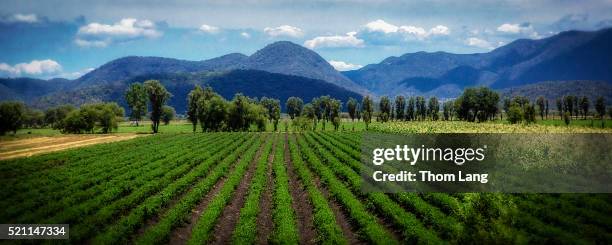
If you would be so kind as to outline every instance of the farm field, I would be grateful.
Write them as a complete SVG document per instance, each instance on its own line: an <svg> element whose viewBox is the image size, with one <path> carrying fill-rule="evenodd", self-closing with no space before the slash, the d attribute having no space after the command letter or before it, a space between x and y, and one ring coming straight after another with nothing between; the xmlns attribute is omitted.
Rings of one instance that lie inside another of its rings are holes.
<svg viewBox="0 0 612 245"><path fill-rule="evenodd" d="M609 230L612 225L612 200L608 194L553 194L403 193L399 194L363 193L360 189L360 158L361 132L326 132L299 133L164 133L108 144L102 144L30 157L0 161L0 222L5 223L70 223L70 243L113 244L131 243L138 244L216 244L275 243L302 244L325 243L335 244L360 243L387 244L410 243L468 243L475 241L486 243L610 243L612 236ZM418 128L402 123L372 124L371 129L382 131L419 132L433 132L424 121ZM515 126L491 123L475 125L492 132L518 132ZM443 132L472 131L458 122L445 124ZM578 133L586 130L576 127Z"/></svg>

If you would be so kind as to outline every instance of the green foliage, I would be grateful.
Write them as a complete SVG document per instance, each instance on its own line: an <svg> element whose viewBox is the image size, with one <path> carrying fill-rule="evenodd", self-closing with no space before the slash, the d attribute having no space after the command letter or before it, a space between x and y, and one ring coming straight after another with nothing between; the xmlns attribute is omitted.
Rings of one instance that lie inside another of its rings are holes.
<svg viewBox="0 0 612 245"><path fill-rule="evenodd" d="M24 122L26 110L26 106L21 102L8 101L10 102L0 102L0 135L5 135L5 133L11 131L15 134L19 128L21 128Z"/></svg>
<svg viewBox="0 0 612 245"><path fill-rule="evenodd" d="M267 117L271 123L273 123L274 127L274 131L278 131L278 125L280 117L280 102L279 100L265 97L261 97L260 103L267 111Z"/></svg>
<svg viewBox="0 0 612 245"><path fill-rule="evenodd" d="M357 117L357 113L359 109L359 105L356 99L350 97L347 103L347 107L349 115L349 116L353 122L355 118L359 118Z"/></svg>
<svg viewBox="0 0 612 245"><path fill-rule="evenodd" d="M523 119L524 118L523 111L519 104L515 103L512 103L507 112L507 118L510 123L513 124L521 122Z"/></svg>
<svg viewBox="0 0 612 245"><path fill-rule="evenodd" d="M538 107L542 121L544 118L544 117L546 109L546 105L547 101L546 102L543 96L539 96L536 101L536 103Z"/></svg>
<svg viewBox="0 0 612 245"><path fill-rule="evenodd" d="M71 111L76 110L75 106L69 105L61 105L63 106L59 106L47 109L45 112L45 123L46 125L50 125L53 129L59 129L63 127L62 124L63 121Z"/></svg>
<svg viewBox="0 0 612 245"><path fill-rule="evenodd" d="M149 99L149 103L151 108L151 115L152 127L153 133L157 133L159 128L160 121L162 114L162 109L169 99L172 96L160 82L156 80L149 80L144 82L144 87L147 93Z"/></svg>
<svg viewBox="0 0 612 245"><path fill-rule="evenodd" d="M92 104L83 105L80 109L71 111L66 117L61 124L62 126L61 131L64 133L81 133L86 132L93 133L96 128L100 128L102 133L109 133L118 128L118 122L124 117L124 110L117 103L98 103Z"/></svg>
<svg viewBox="0 0 612 245"><path fill-rule="evenodd" d="M528 104L524 106L524 118L527 123L534 123L536 119L536 114L535 105L531 104Z"/></svg>
<svg viewBox="0 0 612 245"><path fill-rule="evenodd" d="M304 104L301 98L297 97L289 97L287 100L285 105L287 112L291 119L301 116L303 109Z"/></svg>
<svg viewBox="0 0 612 245"><path fill-rule="evenodd" d="M196 85L194 89L188 94L187 103L187 119L192 123L193 131L194 133L196 129L198 123L199 115L199 106L198 108L200 98L204 96L204 92L200 86Z"/></svg>
<svg viewBox="0 0 612 245"><path fill-rule="evenodd" d="M380 98L379 105L379 111L380 113L378 118L380 122L385 122L389 121L391 113L391 104L389 99L387 96L383 96Z"/></svg>
<svg viewBox="0 0 612 245"><path fill-rule="evenodd" d="M147 112L147 92L144 87L141 83L134 83L130 85L125 94L125 99L130 109L130 120L134 120L137 124Z"/></svg>
<svg viewBox="0 0 612 245"><path fill-rule="evenodd" d="M42 111L30 108L26 108L25 112L23 116L23 125L27 128L41 128L45 126L46 126L45 119L45 115Z"/></svg>
<svg viewBox="0 0 612 245"><path fill-rule="evenodd" d="M369 96L365 96L361 104L362 104L362 118L366 125L366 131L371 121L373 113L373 104L372 100Z"/></svg>
<svg viewBox="0 0 612 245"><path fill-rule="evenodd" d="M567 110L564 114L564 115L563 119L565 124L567 125L565 126L569 126L569 125L571 121L571 113L568 111Z"/></svg>
<svg viewBox="0 0 612 245"><path fill-rule="evenodd" d="M284 152L284 142L281 137L277 135L276 138L274 158L272 167L275 179L274 182L274 193L273 198L274 208L272 211L272 216L274 223L274 230L272 234L271 241L274 244L296 244L299 242L295 211L292 207L292 199L289 188L289 179L285 165Z"/></svg>
<svg viewBox="0 0 612 245"><path fill-rule="evenodd" d="M405 118L405 113L406 101L404 97L404 96L399 95L401 96L396 96L395 101L395 118L399 120L404 120Z"/></svg>
<svg viewBox="0 0 612 245"><path fill-rule="evenodd" d="M450 100L443 103L443 116L444 120L452 120L452 118L455 112L454 111L454 101L450 101Z"/></svg>
<svg viewBox="0 0 612 245"><path fill-rule="evenodd" d="M437 98L436 97L432 97L429 99L428 108L428 114L433 121L437 121L439 117L439 110L440 104Z"/></svg>
<svg viewBox="0 0 612 245"><path fill-rule="evenodd" d="M499 94L496 92L486 87L481 87L479 88L468 88L464 90L463 94L456 99L455 102L458 118L466 121L473 122L477 120L481 122L494 119L495 115L497 112L497 105L499 102ZM517 104L522 105L523 101L515 101Z"/></svg>
<svg viewBox="0 0 612 245"><path fill-rule="evenodd" d="M415 109L415 99L414 97L410 97L408 100L407 104L406 115L406 119L409 121L416 120Z"/></svg>
<svg viewBox="0 0 612 245"><path fill-rule="evenodd" d="M174 108L170 106L165 105L162 107L162 111L161 120L164 124L164 125L168 125L169 124L171 120L173 120L176 114L175 110Z"/></svg>

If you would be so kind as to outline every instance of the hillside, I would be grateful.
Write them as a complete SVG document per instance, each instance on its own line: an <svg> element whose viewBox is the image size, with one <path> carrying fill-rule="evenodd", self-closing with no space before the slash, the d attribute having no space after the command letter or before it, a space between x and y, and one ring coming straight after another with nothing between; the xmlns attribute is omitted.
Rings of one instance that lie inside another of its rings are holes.
<svg viewBox="0 0 612 245"><path fill-rule="evenodd" d="M536 40L520 39L487 53L473 54L455 54L443 52L428 53L422 52L405 54L399 57L390 57L377 64L368 65L358 70L343 72L350 79L377 94L395 94L411 92L423 93L432 92L441 87L456 86L460 92L464 87L484 85L499 89L545 81L594 80L612 82L612 49L608 43L612 43L612 29L608 28L593 32L573 31L563 32L545 39Z"/></svg>
<svg viewBox="0 0 612 245"><path fill-rule="evenodd" d="M612 84L601 81L546 81L537 83L503 89L499 91L502 97L512 97L518 95L529 97L533 102L538 96L543 96L550 101L552 107L555 102L557 99L566 95L585 96L589 98L592 106L596 98L602 95L608 105L612 105Z"/></svg>
<svg viewBox="0 0 612 245"><path fill-rule="evenodd" d="M132 77L124 81L91 86L68 91L60 91L38 98L32 103L35 107L42 108L66 103L73 104L80 104L103 101L118 101L122 106L126 106L123 95L128 85L134 82L141 82L151 79L159 80L173 95L168 104L176 108L177 113L183 113L186 109L186 101L187 95L195 85L210 86L229 101L237 93L242 93L248 96L260 98L264 96L280 99L283 107L288 97L293 96L301 97L305 102L309 102L313 97L328 95L346 102L350 96L361 100L361 95L324 81L296 76L286 75L254 70L236 70L222 73L207 72L190 74L186 73L164 73L148 74Z"/></svg>

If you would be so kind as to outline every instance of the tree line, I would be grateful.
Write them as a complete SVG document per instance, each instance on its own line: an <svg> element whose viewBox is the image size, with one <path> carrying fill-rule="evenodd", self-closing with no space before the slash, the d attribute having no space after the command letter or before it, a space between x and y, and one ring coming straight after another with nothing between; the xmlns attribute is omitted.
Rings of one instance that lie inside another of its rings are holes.
<svg viewBox="0 0 612 245"><path fill-rule="evenodd" d="M498 93L486 87L466 88L460 96L453 100L440 101L437 97L410 96L406 97L399 95L392 100L386 96L380 97L376 106L373 97L365 96L359 101L350 97L346 103L346 109L351 120L364 120L367 129L374 118L378 122L398 121L449 120L462 120L470 122L482 122L495 119L498 114L502 121L504 114L509 123L535 122L537 115L543 120L549 117L551 110L549 100L540 95L533 103L527 97L517 96L501 100ZM277 132L281 116L281 102L277 99L265 97L260 99L248 97L238 92L229 102L210 87L203 88L196 86L188 95L186 117L192 123L194 133L199 125L202 132L219 131L266 131L266 123L273 125L273 129ZM0 134L15 132L23 126L31 128L48 126L66 133L100 132L107 133L117 129L117 124L124 118L124 110L117 103L97 103L84 105L79 108L69 105L58 106L42 111L29 108L21 102L0 102ZM149 80L142 83L132 83L125 92L125 97L129 110L129 119L137 125L146 115L150 117L152 131L157 134L161 122L167 124L177 115L174 109L166 104L172 96L158 80ZM326 95L314 98L308 104L298 97L289 97L285 103L286 113L290 118L294 128L303 130L314 129L320 124L324 130L329 122L336 131L340 127L343 102ZM585 96L568 95L556 100L556 110L567 125L572 119L581 117L585 119L589 116L590 108L594 106L596 113L592 115L603 120L606 113L606 104L603 97L598 97L593 105ZM612 119L612 107L607 112Z"/></svg>

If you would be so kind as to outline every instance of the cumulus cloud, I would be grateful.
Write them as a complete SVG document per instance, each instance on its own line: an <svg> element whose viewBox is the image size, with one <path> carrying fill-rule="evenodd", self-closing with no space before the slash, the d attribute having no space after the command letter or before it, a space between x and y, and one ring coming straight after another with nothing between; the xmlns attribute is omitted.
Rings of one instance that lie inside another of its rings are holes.
<svg viewBox="0 0 612 245"><path fill-rule="evenodd" d="M53 60L49 59L43 60L33 60L28 63L19 63L14 65L10 65L6 63L0 63L0 73L10 77L29 76L40 76L57 74L62 71L62 66L57 62Z"/></svg>
<svg viewBox="0 0 612 245"><path fill-rule="evenodd" d="M357 32L350 32L345 35L323 36L316 37L312 39L308 40L304 42L304 46L305 46L311 49L326 47L334 48L339 47L364 47L364 40L360 39L356 37Z"/></svg>
<svg viewBox="0 0 612 245"><path fill-rule="evenodd" d="M264 33L272 37L277 37L284 36L288 37L297 38L301 37L305 34L304 33L300 28L288 25L280 25L282 26L274 27L268 27L264 28Z"/></svg>
<svg viewBox="0 0 612 245"><path fill-rule="evenodd" d="M104 47L115 41L122 41L140 38L155 38L161 36L163 33L157 29L155 23L149 20L140 20L132 18L125 18L113 24L103 24L94 22L86 25L79 28L75 42L77 45L87 47Z"/></svg>
<svg viewBox="0 0 612 245"><path fill-rule="evenodd" d="M497 31L502 33L516 35L520 35L529 37L534 38L536 39L541 38L540 34L534 30L533 26L529 23L515 24L509 23L505 23L497 27Z"/></svg>
<svg viewBox="0 0 612 245"><path fill-rule="evenodd" d="M252 36L248 33L246 32L241 32L240 34L243 38L248 39Z"/></svg>
<svg viewBox="0 0 612 245"><path fill-rule="evenodd" d="M357 64L353 64L342 61L338 61L332 60L328 61L330 65L332 65L336 70L341 71L345 71L358 69L364 67L361 65Z"/></svg>
<svg viewBox="0 0 612 245"><path fill-rule="evenodd" d="M490 50L494 48L492 44L486 40L474 37L470 37L472 38L468 38L465 42L467 45L476 47L484 49L488 49Z"/></svg>
<svg viewBox="0 0 612 245"><path fill-rule="evenodd" d="M75 79L80 77L96 69L94 68L87 68L82 70L73 72L65 73L60 74L59 77L61 77L69 79Z"/></svg>
<svg viewBox="0 0 612 245"><path fill-rule="evenodd" d="M363 27L367 32L389 34L400 34L406 37L411 38L415 38L421 40L429 37L436 36L445 36L450 34L450 29L446 26L442 25L438 25L428 30L422 27L408 25L404 25L398 26L385 22L384 20L379 19L368 23Z"/></svg>
<svg viewBox="0 0 612 245"><path fill-rule="evenodd" d="M35 14L26 14L16 13L16 14L5 16L0 18L0 22L11 23L35 23L40 21L37 15Z"/></svg>
<svg viewBox="0 0 612 245"><path fill-rule="evenodd" d="M218 33L220 29L218 27L205 24L204 24L199 27L199 30L205 33L214 34Z"/></svg>

